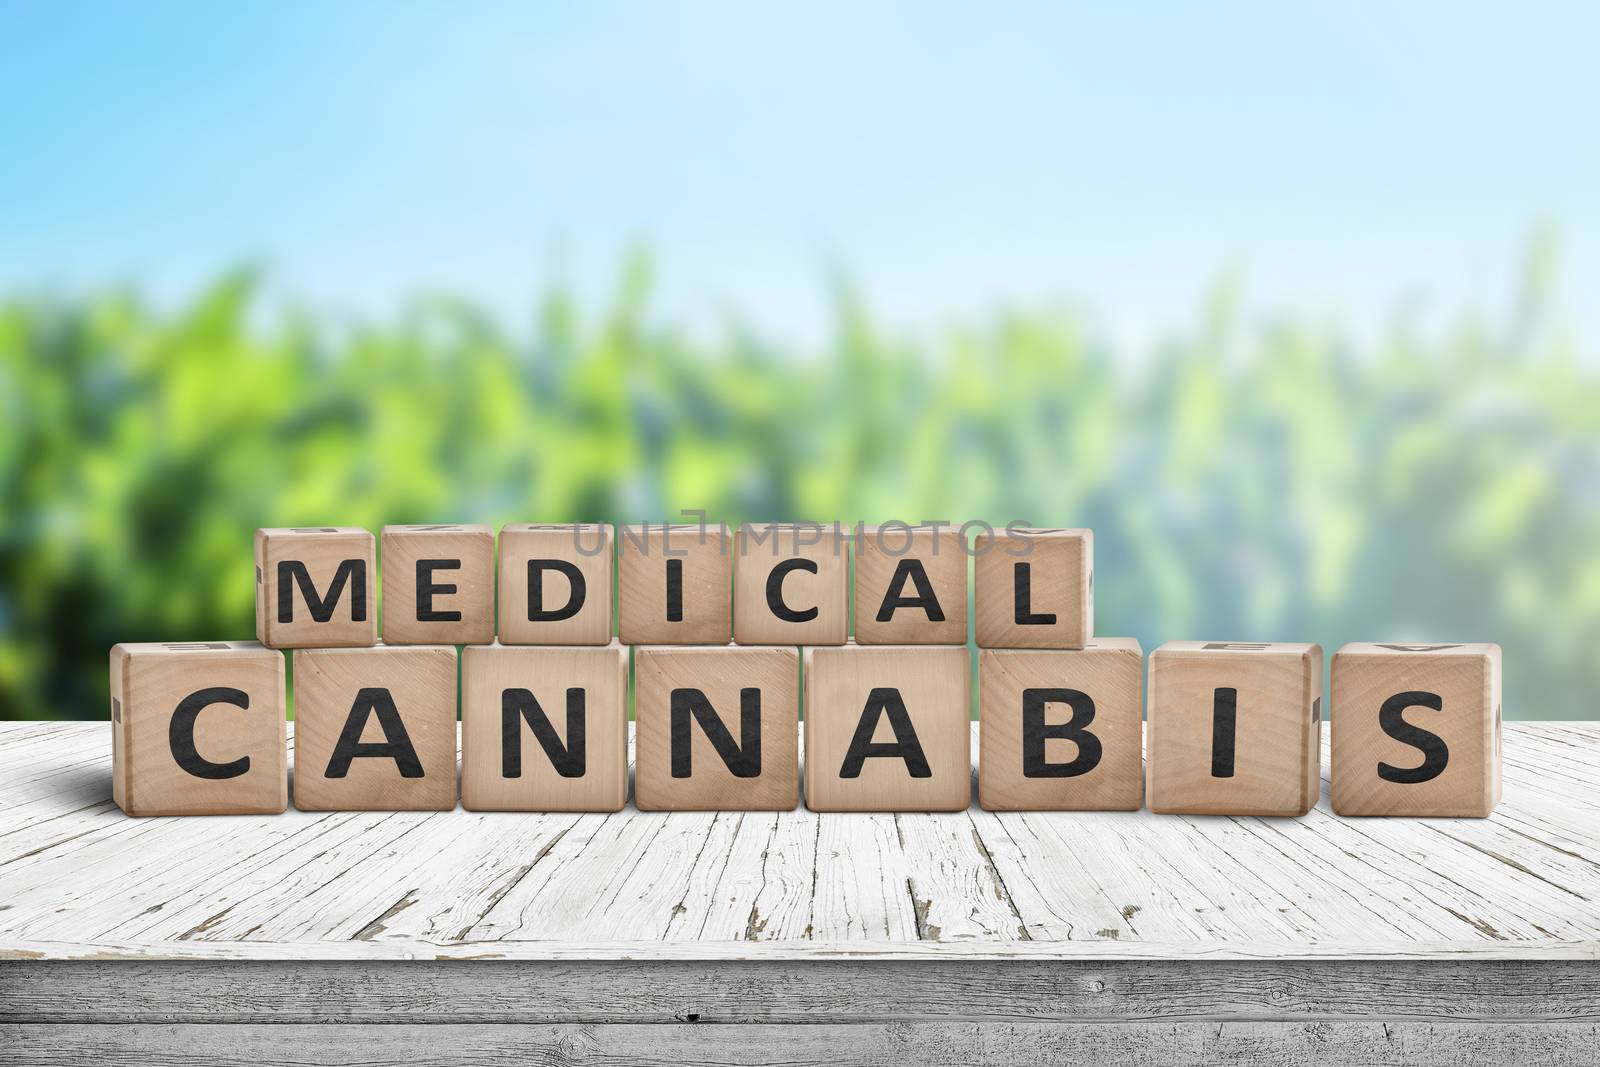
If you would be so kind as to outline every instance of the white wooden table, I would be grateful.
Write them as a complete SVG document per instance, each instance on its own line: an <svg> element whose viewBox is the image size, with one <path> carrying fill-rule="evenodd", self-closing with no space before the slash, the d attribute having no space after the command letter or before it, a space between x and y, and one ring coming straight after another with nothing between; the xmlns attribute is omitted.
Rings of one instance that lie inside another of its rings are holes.
<svg viewBox="0 0 1600 1067"><path fill-rule="evenodd" d="M297 813L266 817L127 819L111 804L108 725L0 722L0 1063L446 1063L692 1061L742 1064L950 1062L1146 1064L1266 1058L1274 1063L1600 1063L1600 723L1507 723L1505 802L1488 821L1337 819L1324 804L1304 819L1157 816L1141 813L819 815L809 812L656 814Z"/></svg>

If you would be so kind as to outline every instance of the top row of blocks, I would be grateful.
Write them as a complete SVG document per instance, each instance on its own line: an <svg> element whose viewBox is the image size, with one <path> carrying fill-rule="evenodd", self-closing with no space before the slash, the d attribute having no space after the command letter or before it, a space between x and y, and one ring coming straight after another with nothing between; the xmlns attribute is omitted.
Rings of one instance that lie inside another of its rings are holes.
<svg viewBox="0 0 1600 1067"><path fill-rule="evenodd" d="M687 525L624 526L615 540L618 637L628 644L843 645L848 638L849 566L853 545L855 641L865 644L965 644L968 636L968 558L974 559L976 640L981 647L1081 649L1092 637L1092 532L1086 529L1019 529L980 533L971 544L958 527L897 524L859 527L856 535L803 523L744 524L731 538L722 527ZM613 639L613 528L603 524L507 524L499 534L497 627L495 534L487 525L390 525L382 528L383 641L388 644L489 644L602 645ZM273 648L360 647L377 643L375 538L358 527L262 528L255 536L258 641Z"/></svg>

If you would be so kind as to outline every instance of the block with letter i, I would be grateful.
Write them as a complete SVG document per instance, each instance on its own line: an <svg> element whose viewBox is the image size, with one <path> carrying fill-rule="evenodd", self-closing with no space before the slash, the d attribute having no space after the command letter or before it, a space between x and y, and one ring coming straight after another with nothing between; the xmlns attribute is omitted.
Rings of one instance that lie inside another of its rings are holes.
<svg viewBox="0 0 1600 1067"><path fill-rule="evenodd" d="M462 655L462 803L474 811L618 811L625 805L627 793L627 721L628 651L614 641L604 646L467 646Z"/></svg>
<svg viewBox="0 0 1600 1067"><path fill-rule="evenodd" d="M980 702L979 803L987 810L1138 810L1143 789L1142 733L1143 657L1138 642L1130 638L1094 638L1082 649L983 649L979 650Z"/></svg>
<svg viewBox="0 0 1600 1067"><path fill-rule="evenodd" d="M980 534L975 543L975 587L976 643L982 648L1029 648L1082 649L1093 635L1093 536L1089 529L1031 529L1009 528L1001 532Z"/></svg>
<svg viewBox="0 0 1600 1067"><path fill-rule="evenodd" d="M1495 644L1402 644L1356 643L1343 646L1334 656L1331 669L1331 768L1333 808L1340 815L1488 817L1501 799L1501 649Z"/></svg>
<svg viewBox="0 0 1600 1067"><path fill-rule="evenodd" d="M1320 742L1322 651L1316 644L1176 641L1162 645L1151 654L1148 667L1147 804L1152 812L1173 813L1297 816L1306 814L1320 798Z"/></svg>
<svg viewBox="0 0 1600 1067"><path fill-rule="evenodd" d="M499 547L499 641L509 645L607 645L613 637L613 535L609 524L568 524L508 524L501 528Z"/></svg>
<svg viewBox="0 0 1600 1067"><path fill-rule="evenodd" d="M971 800L970 662L966 646L868 646L812 647L805 650L805 800L813 811L954 811L967 809Z"/></svg>
<svg viewBox="0 0 1600 1067"><path fill-rule="evenodd" d="M282 813L287 805L287 764L285 714L285 668L282 654L254 642L119 643L110 652L111 715L113 730L113 800L129 815Z"/></svg>
<svg viewBox="0 0 1600 1067"><path fill-rule="evenodd" d="M257 640L270 648L354 647L374 645L377 636L375 541L369 530L353 527L259 528L254 545L257 590L256 605Z"/></svg>
<svg viewBox="0 0 1600 1067"><path fill-rule="evenodd" d="M295 651L294 804L301 810L450 810L456 802L456 726L457 656L454 646L377 646L369 648L317 649Z"/></svg>
<svg viewBox="0 0 1600 1067"><path fill-rule="evenodd" d="M848 539L836 530L809 523L742 524L737 534L734 585L734 638L740 645L843 645L848 629Z"/></svg>
<svg viewBox="0 0 1600 1067"><path fill-rule="evenodd" d="M638 525L621 527L618 534L619 632L622 643L631 645L660 644L720 645L732 641L732 551L727 531L722 526L674 525Z"/></svg>
<svg viewBox="0 0 1600 1067"><path fill-rule="evenodd" d="M635 664L635 804L642 810L792 810L798 802L799 655L794 647L724 646L648 646L637 649Z"/></svg>
<svg viewBox="0 0 1600 1067"><path fill-rule="evenodd" d="M386 645L443 644L487 644L495 638L495 537L487 525L397 525L382 528L381 551L383 599L382 639Z"/></svg>

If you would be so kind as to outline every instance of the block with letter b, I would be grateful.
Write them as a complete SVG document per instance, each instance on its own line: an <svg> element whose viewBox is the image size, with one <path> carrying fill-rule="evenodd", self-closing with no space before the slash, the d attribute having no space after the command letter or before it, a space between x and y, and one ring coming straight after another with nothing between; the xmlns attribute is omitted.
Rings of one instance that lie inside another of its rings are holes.
<svg viewBox="0 0 1600 1067"><path fill-rule="evenodd" d="M983 648L1029 648L1082 649L1093 635L1093 532L1086 529L1033 529L1007 528L1004 532L979 534L974 546L976 643Z"/></svg>
<svg viewBox="0 0 1600 1067"><path fill-rule="evenodd" d="M511 645L607 645L613 638L613 535L609 524L567 524L508 524L501 529L499 548L499 641Z"/></svg>
<svg viewBox="0 0 1600 1067"><path fill-rule="evenodd" d="M1313 808L1320 796L1320 742L1322 650L1315 644L1176 641L1162 645L1150 655L1148 672L1147 803L1152 812L1173 813L1299 816Z"/></svg>
<svg viewBox="0 0 1600 1067"><path fill-rule="evenodd" d="M734 636L740 645L842 645L846 641L848 626L848 540L839 530L810 523L745 523L737 531L734 588Z"/></svg>
<svg viewBox="0 0 1600 1067"><path fill-rule="evenodd" d="M720 645L732 640L732 550L726 529L720 526L678 525L634 525L621 527L618 534L619 632L623 644L691 644Z"/></svg>
<svg viewBox="0 0 1600 1067"><path fill-rule="evenodd" d="M964 535L954 526L890 524L860 528L855 545L854 631L859 644L967 644L968 551Z"/></svg>
<svg viewBox="0 0 1600 1067"><path fill-rule="evenodd" d="M805 652L805 800L813 811L953 811L967 809L971 800L970 662L966 646L865 646L850 644L840 647L808 648Z"/></svg>
<svg viewBox="0 0 1600 1067"><path fill-rule="evenodd" d="M462 806L475 811L618 811L625 805L627 793L627 729L628 651L616 641L604 646L470 646L462 653Z"/></svg>
<svg viewBox="0 0 1600 1067"><path fill-rule="evenodd" d="M257 640L270 648L352 647L373 645L377 639L375 542L371 532L357 527L261 528L255 534L256 600Z"/></svg>
<svg viewBox="0 0 1600 1067"><path fill-rule="evenodd" d="M1461 817L1488 817L1501 799L1501 649L1495 644L1402 644L1354 643L1343 646L1333 657L1331 672L1331 768L1333 808L1343 816L1391 815Z"/></svg>
<svg viewBox="0 0 1600 1067"><path fill-rule="evenodd" d="M495 538L487 525L385 525L381 535L383 603L382 637L385 644L486 644L495 638Z"/></svg>
<svg viewBox="0 0 1600 1067"><path fill-rule="evenodd" d="M642 810L791 810L798 802L799 657L794 647L723 646L639 647L635 661L636 695L635 803Z"/></svg>
<svg viewBox="0 0 1600 1067"><path fill-rule="evenodd" d="M113 800L130 816L162 815L279 813L287 807L287 761L285 715L285 668L282 654L255 642L119 643L110 652L111 715L113 730Z"/></svg>
<svg viewBox="0 0 1600 1067"><path fill-rule="evenodd" d="M317 649L295 651L294 804L300 810L451 810L456 802L456 735L457 655L453 646L377 646L369 648Z"/></svg>
<svg viewBox="0 0 1600 1067"><path fill-rule="evenodd" d="M1138 810L1142 797L1142 721L1143 657L1138 642L1130 638L1095 638L1083 650L983 649L979 651L980 701L979 802L987 810Z"/></svg>

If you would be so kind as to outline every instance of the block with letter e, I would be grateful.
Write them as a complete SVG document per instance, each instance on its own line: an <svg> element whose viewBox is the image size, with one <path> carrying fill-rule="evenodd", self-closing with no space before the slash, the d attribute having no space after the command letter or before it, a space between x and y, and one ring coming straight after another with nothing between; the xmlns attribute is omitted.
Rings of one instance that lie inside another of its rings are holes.
<svg viewBox="0 0 1600 1067"><path fill-rule="evenodd" d="M129 816L166 815L279 813L287 807L287 762L285 716L285 667L282 654L255 642L119 643L110 652L110 686L113 735L113 799Z"/></svg>
<svg viewBox="0 0 1600 1067"><path fill-rule="evenodd" d="M270 648L354 647L373 645L377 639L375 540L369 531L354 527L259 528L254 543L256 578L256 639Z"/></svg>
<svg viewBox="0 0 1600 1067"><path fill-rule="evenodd" d="M499 544L499 641L509 645L607 645L613 637L613 534L609 524L508 524L501 528Z"/></svg>
<svg viewBox="0 0 1600 1067"><path fill-rule="evenodd" d="M1332 660L1330 687L1332 805L1338 814L1354 816L1387 815L1459 817L1488 817L1501 799L1501 649L1495 644L1406 644L1352 643L1341 647Z"/></svg>
<svg viewBox="0 0 1600 1067"><path fill-rule="evenodd" d="M642 810L792 810L798 802L799 655L794 647L724 646L650 646L638 648L635 661L635 804Z"/></svg>
<svg viewBox="0 0 1600 1067"><path fill-rule="evenodd" d="M805 652L805 795L807 807L815 811L953 811L967 809L971 800L970 662L967 646L849 646L808 648Z"/></svg>
<svg viewBox="0 0 1600 1067"><path fill-rule="evenodd" d="M732 640L732 549L726 529L720 526L678 525L627 525L618 530L619 635L622 642L630 645L661 644L720 645Z"/></svg>
<svg viewBox="0 0 1600 1067"><path fill-rule="evenodd" d="M628 651L614 641L604 646L487 645L467 647L462 654L462 803L473 811L618 811L625 805L627 793L627 746Z"/></svg>
<svg viewBox="0 0 1600 1067"><path fill-rule="evenodd" d="M381 552L383 599L382 637L384 644L487 644L495 638L495 538L490 526L474 525L410 525L384 526L381 535Z"/></svg>
<svg viewBox="0 0 1600 1067"><path fill-rule="evenodd" d="M1141 805L1143 784L1142 737L1143 654L1133 638L1094 638L1082 649L981 649L979 653L980 698L979 802L987 810L1137 810Z"/></svg>
<svg viewBox="0 0 1600 1067"><path fill-rule="evenodd" d="M861 644L966 644L968 636L968 547L959 528L945 525L891 523L860 528L855 542L854 639Z"/></svg>
<svg viewBox="0 0 1600 1067"><path fill-rule="evenodd" d="M1147 803L1152 812L1172 813L1300 816L1315 806L1320 795L1320 742L1322 651L1316 644L1177 641L1166 643L1151 653L1148 666Z"/></svg>
<svg viewBox="0 0 1600 1067"><path fill-rule="evenodd" d="M975 542L975 634L978 647L1082 649L1093 635L1093 533L1086 529L1033 529L1009 528L1002 532L980 534Z"/></svg>
<svg viewBox="0 0 1600 1067"><path fill-rule="evenodd" d="M300 810L451 810L456 803L456 734L457 654L453 646L378 646L367 648L297 650L294 655L294 804Z"/></svg>
<svg viewBox="0 0 1600 1067"><path fill-rule="evenodd" d="M843 645L848 629L848 539L839 530L812 523L745 523L737 532L734 584L734 638L740 645Z"/></svg>

